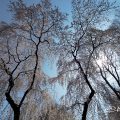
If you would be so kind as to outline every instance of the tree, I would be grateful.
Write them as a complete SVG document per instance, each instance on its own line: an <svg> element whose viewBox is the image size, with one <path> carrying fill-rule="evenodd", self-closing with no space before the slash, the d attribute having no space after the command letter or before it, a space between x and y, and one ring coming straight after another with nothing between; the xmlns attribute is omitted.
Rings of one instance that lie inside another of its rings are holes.
<svg viewBox="0 0 120 120"><path fill-rule="evenodd" d="M109 106L113 106L117 107L116 100L118 102L117 98L120 99L119 89L120 85L119 76L119 28L117 25L113 26L106 30L100 30L96 28L100 22L107 19L107 13L109 10L114 8L114 4L106 0L72 0L72 21L70 26L68 25L64 26L64 20L66 19L66 15L61 13L57 7L52 7L52 6L49 0L41 0L39 4L27 6L22 0L16 0L18 1L11 2L9 7L11 12L13 13L13 21L9 24L2 22L0 24L0 44L1 42L0 51L1 58L0 61L0 74L1 78L0 83L0 89L1 89L0 93L1 99L0 97L1 112L7 114L7 119L12 119L17 120L21 119L46 120L65 120L69 120L80 119L84 120L89 119L109 119L111 115L114 118L113 114L108 112L110 111ZM58 76L54 78L49 79L49 77L43 72L42 67L43 59L57 53L58 61L57 65L58 67ZM61 105L55 104L55 103L50 94L48 89L49 83L55 83L57 79L61 84L67 83L67 91L66 95L61 98ZM112 85L110 81L109 76L111 76L114 80L117 86ZM14 115L9 116L12 112ZM105 108L108 108L106 113ZM5 93L5 97L4 96L2 93ZM5 98L6 98L7 102L6 104ZM49 81L52 79L54 81Z"/></svg>
<svg viewBox="0 0 120 120"><path fill-rule="evenodd" d="M72 22L69 30L63 34L62 39L61 45L62 47L61 49L63 50L61 54L60 53L60 58L58 64L59 74L58 78L59 80L60 76L65 79L67 79L68 85L68 92L70 97L68 98L69 103L67 104L72 103L69 107L73 109L77 106L78 108L82 106L81 110L83 111L82 114L82 120L86 120L87 116L88 108L95 94L94 81L93 77L95 74L94 64L93 63L94 59L93 58L95 52L96 54L100 47L110 42L110 39L105 39L106 36L104 36L102 31L99 30L98 34L90 31L96 29L92 29L104 18L105 18L105 12L112 8L111 4L107 1L102 0L100 1L89 0L85 1L81 0L74 0L73 2L72 0L73 12L73 20Z"/></svg>
<svg viewBox="0 0 120 120"><path fill-rule="evenodd" d="M0 38L4 45L4 47L0 54L1 54L1 76L3 81L7 81L7 89L5 92L6 99L12 109L14 113L14 120L19 120L22 106L31 90L35 90L39 88L40 94L38 94L42 96L44 89L43 85L39 85L45 83L46 76L43 74L41 66L42 60L45 54L45 50L46 51L50 50L48 48L50 44L54 41L54 36L59 34L61 30L63 25L62 23L65 18L65 15L63 15L59 12L58 8L53 8L49 0L42 0L39 4L35 5L27 6L22 0L18 0L10 3L10 10L13 14L13 18L14 18L13 22L10 24L2 24L1 27ZM39 84L37 82L35 81L39 81ZM4 74L2 74L3 71Z"/></svg>

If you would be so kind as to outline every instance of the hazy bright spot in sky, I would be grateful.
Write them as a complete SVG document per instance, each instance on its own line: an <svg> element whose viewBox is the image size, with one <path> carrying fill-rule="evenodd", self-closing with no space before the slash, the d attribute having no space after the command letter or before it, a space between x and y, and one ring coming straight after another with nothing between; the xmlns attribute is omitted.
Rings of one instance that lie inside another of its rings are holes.
<svg viewBox="0 0 120 120"><path fill-rule="evenodd" d="M57 65L57 60L55 59L46 58L44 61L43 65L42 69L43 67L43 72L48 76L51 78L54 77L56 77L58 73L57 72L57 67L56 63ZM51 90L50 90L53 95L53 96L57 102L61 102L59 101L62 96L65 95L66 91L66 86L64 86L66 85L62 86L57 82L55 83L54 84Z"/></svg>
<svg viewBox="0 0 120 120"><path fill-rule="evenodd" d="M41 68L43 68L43 72L50 77L56 77L57 75L57 65L56 67L57 60L52 59L48 58L46 58L43 63L43 67Z"/></svg>
<svg viewBox="0 0 120 120"><path fill-rule="evenodd" d="M96 60L97 63L101 68L103 64L102 65L103 61L101 59L97 59L99 60Z"/></svg>
<svg viewBox="0 0 120 120"><path fill-rule="evenodd" d="M101 30L104 30L109 29L110 25L113 23L115 16L115 10L110 10L108 14L107 12L105 18L102 19L100 23L95 26L97 28ZM111 14L110 15L110 13L111 13Z"/></svg>
<svg viewBox="0 0 120 120"><path fill-rule="evenodd" d="M108 29L112 23L113 20L112 19L108 22L104 21L94 27L98 28L97 29L103 30L103 31Z"/></svg>
<svg viewBox="0 0 120 120"><path fill-rule="evenodd" d="M100 51L99 57L96 61L99 66L102 67L107 64L107 58L102 51L101 53Z"/></svg>

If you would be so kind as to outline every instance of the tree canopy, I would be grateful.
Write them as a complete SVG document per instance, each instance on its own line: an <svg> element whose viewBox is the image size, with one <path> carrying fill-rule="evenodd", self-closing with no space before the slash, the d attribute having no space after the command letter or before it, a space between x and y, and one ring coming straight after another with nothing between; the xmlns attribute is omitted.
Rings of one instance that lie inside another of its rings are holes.
<svg viewBox="0 0 120 120"><path fill-rule="evenodd" d="M1 119L6 120L6 119L23 120L108 120L119 119L120 91L120 78L119 74L120 58L120 35L119 31L120 27L119 20L119 10L117 10L115 19L109 28L102 30L96 27L102 22L108 20L108 15L111 10L116 10L115 2L112 3L107 0L71 0L72 10L71 9L72 19L70 24L66 22L69 17L66 13L62 13L58 7L52 5L50 0L42 0L37 4L29 5L25 4L23 0L16 0L14 1L10 1L9 8L13 18L10 23L2 22L0 24L0 57L1 55L0 64L0 103ZM58 73L56 77L49 77L43 70L43 60L52 58L56 58L57 63L56 65ZM61 85L66 85L66 94L61 97L61 102L57 103L50 91L52 86L56 85L57 82Z"/></svg>

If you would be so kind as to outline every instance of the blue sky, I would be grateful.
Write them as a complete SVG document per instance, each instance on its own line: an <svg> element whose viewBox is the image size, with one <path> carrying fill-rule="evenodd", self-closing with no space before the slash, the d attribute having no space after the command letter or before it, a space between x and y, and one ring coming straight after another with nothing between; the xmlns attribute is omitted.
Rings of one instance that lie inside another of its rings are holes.
<svg viewBox="0 0 120 120"><path fill-rule="evenodd" d="M68 21L72 20L71 19L71 0L51 0L51 2L52 2L54 6L58 6L61 10L62 12L67 13L70 15ZM3 21L10 22L11 18L11 15L9 11L8 12L8 8L9 0L0 0L0 3L3 3L1 4L0 5L0 21ZM29 5L33 3L35 4L39 2L41 0L23 0ZM107 23L109 22L104 22L99 26L101 29L105 29L108 25L109 26L111 22ZM111 9L110 14L108 14L110 20L112 21L114 18L114 11L112 10ZM120 4L120 0L116 0L116 5ZM112 2L115 0L108 0Z"/></svg>
<svg viewBox="0 0 120 120"><path fill-rule="evenodd" d="M11 16L9 12L8 11L8 6L9 0L0 0L0 4L1 2L0 7L0 21L5 21L9 22L11 18Z"/></svg>
<svg viewBox="0 0 120 120"><path fill-rule="evenodd" d="M10 22L11 18L10 11L9 13L8 8L9 0L0 0L0 21L3 21ZM71 9L71 5L70 1L72 0L51 0L52 2L55 6L59 6L60 9L64 12L70 13ZM28 5L34 3L35 4L39 2L41 0L24 0Z"/></svg>

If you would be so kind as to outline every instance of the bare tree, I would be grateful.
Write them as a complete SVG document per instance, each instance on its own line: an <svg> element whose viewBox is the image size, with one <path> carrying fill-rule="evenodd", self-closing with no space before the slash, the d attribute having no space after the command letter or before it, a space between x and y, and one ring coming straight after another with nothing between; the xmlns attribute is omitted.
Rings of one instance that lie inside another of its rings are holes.
<svg viewBox="0 0 120 120"><path fill-rule="evenodd" d="M73 95L74 97L73 99L69 99L72 101L69 103L73 102L70 108L73 108L77 106L81 106L82 104L82 120L86 120L87 117L88 107L93 98L95 94L94 83L91 79L95 72L93 74L94 69L93 64L93 56L95 52L99 49L99 47L108 42L110 42L110 38L105 40L105 38L102 31L100 31L97 33L91 32L92 28L93 28L102 20L103 20L105 14L104 13L113 7L108 1L100 0L102 1L86 0L88 1L80 0L74 0L73 2L72 0L73 12L73 20L71 23L70 29L68 33L66 31L63 35L62 37L63 43L62 42L63 46L61 49L63 49L62 54L61 52L59 63L58 61L59 67L59 74L58 79L61 75L63 79L67 79L68 85L68 92L73 92L74 90L75 95L72 93L68 93ZM74 89L78 91L79 92L75 92ZM83 97L82 99L80 98Z"/></svg>
<svg viewBox="0 0 120 120"><path fill-rule="evenodd" d="M4 103L6 97L8 103L9 111L8 118L16 120L22 119L45 120L69 120L80 119L84 120L89 119L96 119L96 117L102 119L106 116L106 114L102 103L106 103L106 107L109 103L112 107L112 100L115 96L111 93L114 92L118 99L120 99L119 88L120 87L119 74L119 27L112 27L105 31L99 30L95 28L102 20L106 20L107 16L106 14L109 10L114 8L114 4L106 0L72 0L72 15L73 19L70 26L64 26L64 20L66 19L66 15L64 15L60 12L58 8L53 8L49 0L42 0L39 4L27 6L22 0L16 0L18 1L10 2L9 8L13 15L13 22L9 24L1 22L0 27L0 44L1 42L0 51L1 58L0 63L0 75L1 77L0 84L2 91L0 91L1 98L0 105ZM65 96L62 100L62 105L55 105L54 101L49 93L48 86L51 81L48 82L48 76L45 75L42 70L42 66L43 60L45 56L49 55L57 53L57 58L59 55L58 66L58 75L56 78L52 78L52 80L58 80L62 84L67 83L67 92ZM112 77L116 83L118 87L115 88L110 82L108 75ZM15 113L10 118L9 116L13 112ZM6 93L4 97L1 93ZM102 60L101 56L106 58ZM7 108L5 105L3 111ZM115 56L118 56L116 61ZM108 118L110 114L107 113Z"/></svg>
<svg viewBox="0 0 120 120"><path fill-rule="evenodd" d="M65 17L65 16L60 13L58 9L59 8L52 8L52 6L49 0L42 0L39 4L35 5L27 6L22 0L18 0L10 3L10 10L13 14L14 19L13 23L9 24L10 25L4 24L1 28L1 41L5 41L4 44L3 52L1 52L1 71L4 72L3 77L5 80L4 76L6 73L7 85L7 89L5 92L6 99L9 104L11 107L14 113L14 120L19 120L20 116L21 107L30 91L36 87L35 80L38 79L39 81L39 85L44 81L45 77L45 76L42 71L41 65L42 61L43 56L44 58L45 51L48 51L48 48L50 44L54 41L53 38L54 35L58 34L62 28L62 23ZM42 93L42 86L38 88ZM17 92L15 92L15 88L17 88L18 86ZM16 98L20 95L19 99ZM2 53L5 52L5 54Z"/></svg>

